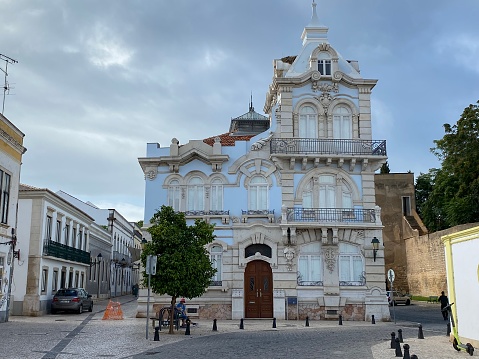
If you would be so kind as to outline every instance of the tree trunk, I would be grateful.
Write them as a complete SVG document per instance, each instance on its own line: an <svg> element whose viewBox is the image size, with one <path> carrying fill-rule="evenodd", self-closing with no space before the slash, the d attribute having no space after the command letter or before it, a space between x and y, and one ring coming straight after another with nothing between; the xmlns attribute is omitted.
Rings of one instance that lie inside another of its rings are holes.
<svg viewBox="0 0 479 359"><path fill-rule="evenodd" d="M169 316L169 334L174 334L174 327L173 329L174 323L175 305L176 301L176 297L174 295L171 300L171 304Z"/></svg>

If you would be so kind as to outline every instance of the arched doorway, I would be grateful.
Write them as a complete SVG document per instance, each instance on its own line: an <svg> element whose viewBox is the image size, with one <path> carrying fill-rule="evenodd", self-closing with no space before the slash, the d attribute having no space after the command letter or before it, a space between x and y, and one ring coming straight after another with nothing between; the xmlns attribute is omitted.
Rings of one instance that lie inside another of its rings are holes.
<svg viewBox="0 0 479 359"><path fill-rule="evenodd" d="M269 263L261 260L255 260L248 263L246 267L244 276L245 290L245 318L273 318L273 292L272 271Z"/></svg>

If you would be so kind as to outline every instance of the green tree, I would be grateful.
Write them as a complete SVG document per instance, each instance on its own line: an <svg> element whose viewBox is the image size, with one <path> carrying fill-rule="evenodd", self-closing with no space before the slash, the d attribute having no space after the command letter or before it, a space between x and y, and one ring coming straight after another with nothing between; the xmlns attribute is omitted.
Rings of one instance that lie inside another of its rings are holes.
<svg viewBox="0 0 479 359"><path fill-rule="evenodd" d="M390 170L389 165L387 160L381 167L380 170L380 174L389 174L390 172Z"/></svg>
<svg viewBox="0 0 479 359"><path fill-rule="evenodd" d="M442 139L434 141L435 145L431 150L441 162L441 168L431 175L433 187L427 198L420 207L424 223L432 230L439 230L461 224L479 221L479 110L479 106L471 103L463 112L460 118L455 125L444 124L445 135Z"/></svg>
<svg viewBox="0 0 479 359"><path fill-rule="evenodd" d="M216 271L211 264L206 245L214 240L214 225L208 224L202 220L196 220L194 225L187 226L184 213L175 213L172 207L162 206L160 210L156 212L150 221L151 225L147 230L151 235L152 240L146 244L142 253L142 263L146 264L147 255L158 255L156 274L151 277L151 288L153 292L161 295L166 294L171 296L170 327L169 333L173 334L173 314L177 297L195 298L200 296L204 293ZM147 285L147 277L144 273L144 284Z"/></svg>

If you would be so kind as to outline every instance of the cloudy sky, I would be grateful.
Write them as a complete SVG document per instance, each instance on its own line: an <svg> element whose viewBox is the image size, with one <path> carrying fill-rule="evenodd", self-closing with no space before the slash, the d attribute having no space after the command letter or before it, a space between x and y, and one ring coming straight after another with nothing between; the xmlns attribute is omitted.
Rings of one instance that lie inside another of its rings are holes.
<svg viewBox="0 0 479 359"><path fill-rule="evenodd" d="M85 201L90 201L101 207L118 209L127 219L137 221L143 218L144 177L136 158L145 156L147 142L157 142L167 147L174 136L182 143L227 132L231 118L247 112L251 91L256 111L262 112L266 92L272 78L272 59L298 54L301 47L300 34L311 18L311 0L100 0L0 0L0 53L19 61L8 66L8 79L11 89L6 98L4 114L25 134L24 144L28 148L22 166L21 183L56 191L62 190ZM443 124L456 122L465 107L479 100L479 0L386 1L382 0L317 0L320 22L329 27L329 41L347 59L358 60L363 77L380 80L372 93L373 138L386 140L391 172L425 172L439 164L429 150L443 135Z"/></svg>

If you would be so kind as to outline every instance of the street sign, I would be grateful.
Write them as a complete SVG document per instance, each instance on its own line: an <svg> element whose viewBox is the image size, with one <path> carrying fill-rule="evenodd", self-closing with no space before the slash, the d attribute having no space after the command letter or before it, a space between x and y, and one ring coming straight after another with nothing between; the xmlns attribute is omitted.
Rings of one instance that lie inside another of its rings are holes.
<svg viewBox="0 0 479 359"><path fill-rule="evenodd" d="M152 255L148 255L147 257L146 266L146 274L153 275L157 274L156 273L157 257L157 256Z"/></svg>
<svg viewBox="0 0 479 359"><path fill-rule="evenodd" d="M387 274L388 280L392 283L394 281L395 277L395 273L393 269L389 269Z"/></svg>

